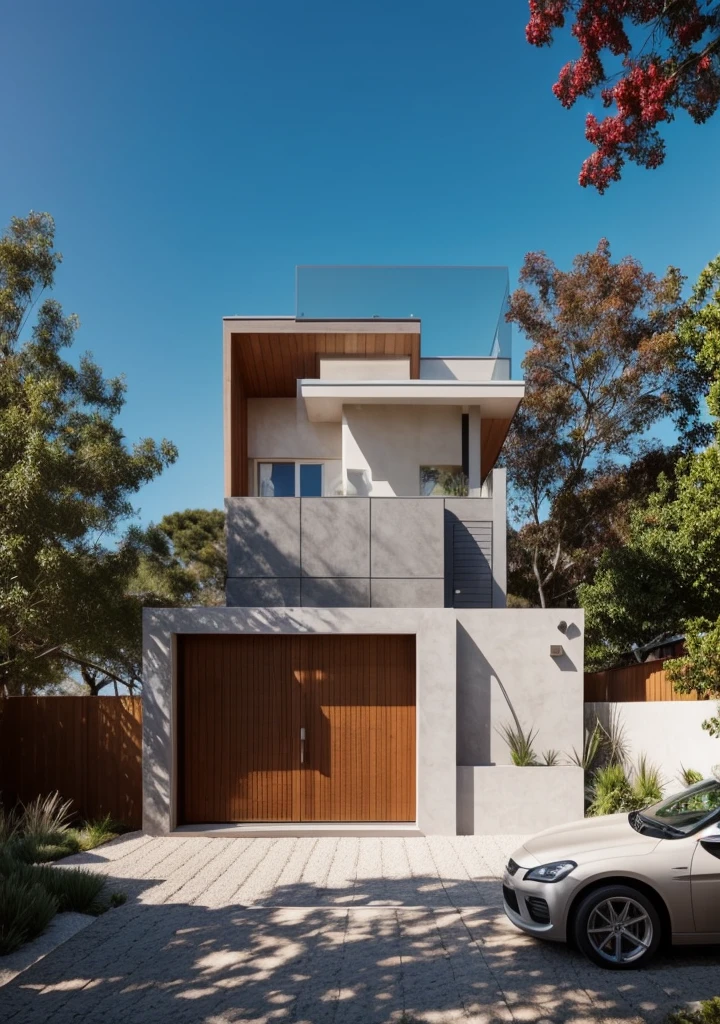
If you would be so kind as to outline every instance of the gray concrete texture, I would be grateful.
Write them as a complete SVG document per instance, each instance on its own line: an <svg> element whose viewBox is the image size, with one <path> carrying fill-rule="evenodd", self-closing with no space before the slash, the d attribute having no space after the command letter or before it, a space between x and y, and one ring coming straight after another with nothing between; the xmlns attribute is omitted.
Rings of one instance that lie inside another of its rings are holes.
<svg viewBox="0 0 720 1024"><path fill-rule="evenodd" d="M584 772L582 768L564 765L539 767L506 765L458 766L457 775L458 835L491 834L498 832L524 834L537 832L584 818Z"/></svg>
<svg viewBox="0 0 720 1024"><path fill-rule="evenodd" d="M107 876L110 887L128 892L128 904L107 913L5 987L1 995L3 1024L77 1024L78 1020L108 1024L147 1021L156 1024L340 1024L496 1024L501 1021L544 1024L661 1024L668 1012L688 1000L713 997L718 991L717 950L686 947L664 952L649 970L618 973L601 970L564 945L546 944L520 933L503 917L499 879L504 863L520 841L518 837L407 839L253 839L151 838L135 833L89 853L68 859Z"/></svg>
<svg viewBox="0 0 720 1024"><path fill-rule="evenodd" d="M228 567L226 597L229 607L443 607L451 602L444 582L448 571L447 524L454 522L492 522L494 579L492 600L494 608L505 606L505 523L504 478L498 470L496 497L459 499L330 497L326 498L226 498Z"/></svg>

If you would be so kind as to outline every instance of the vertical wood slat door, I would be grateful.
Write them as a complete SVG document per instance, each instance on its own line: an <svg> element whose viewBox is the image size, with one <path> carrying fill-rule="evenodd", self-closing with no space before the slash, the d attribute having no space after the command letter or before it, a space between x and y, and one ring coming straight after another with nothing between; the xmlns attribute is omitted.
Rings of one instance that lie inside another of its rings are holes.
<svg viewBox="0 0 720 1024"><path fill-rule="evenodd" d="M178 638L178 693L179 787L178 815L180 822L325 821L413 821L415 817L415 645L413 636L231 636L189 635Z"/></svg>
<svg viewBox="0 0 720 1024"><path fill-rule="evenodd" d="M301 821L414 821L416 800L415 711L415 641L411 636L336 636L318 635L298 638L296 673L300 676L303 706L302 717L306 732L305 754L301 782Z"/></svg>
<svg viewBox="0 0 720 1024"><path fill-rule="evenodd" d="M291 665L291 649L284 637L187 635L178 638L179 676L179 820L189 823L237 821L296 821L299 802L300 693Z"/></svg>

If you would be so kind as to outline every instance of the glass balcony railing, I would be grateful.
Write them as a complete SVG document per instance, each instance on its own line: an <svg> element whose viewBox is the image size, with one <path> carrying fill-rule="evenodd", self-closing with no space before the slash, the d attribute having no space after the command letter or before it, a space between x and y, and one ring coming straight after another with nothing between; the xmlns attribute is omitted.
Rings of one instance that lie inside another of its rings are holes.
<svg viewBox="0 0 720 1024"><path fill-rule="evenodd" d="M511 358L511 328L505 320L509 286L508 270L504 267L321 266L298 266L296 270L296 319L400 319L415 318L422 321L422 347L424 356L489 356Z"/></svg>

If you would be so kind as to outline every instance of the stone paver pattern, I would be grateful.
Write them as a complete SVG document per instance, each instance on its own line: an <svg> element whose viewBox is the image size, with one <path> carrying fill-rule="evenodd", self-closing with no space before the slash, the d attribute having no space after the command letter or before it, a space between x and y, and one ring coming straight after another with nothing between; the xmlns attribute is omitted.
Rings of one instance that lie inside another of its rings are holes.
<svg viewBox="0 0 720 1024"><path fill-rule="evenodd" d="M111 889L128 893L128 904L107 913L0 990L0 1020L9 1024L201 1024L256 1022L299 1024L369 1024L533 1022L540 1024L632 1024L662 1021L669 1010L684 1002L720 994L720 952L716 947L668 950L649 970L618 973L603 971L567 947L534 940L517 931L503 916L499 879L508 856L522 842L520 837L344 838L211 838L180 835L154 839L135 832L90 853L69 858L64 864L82 864L106 875Z"/></svg>

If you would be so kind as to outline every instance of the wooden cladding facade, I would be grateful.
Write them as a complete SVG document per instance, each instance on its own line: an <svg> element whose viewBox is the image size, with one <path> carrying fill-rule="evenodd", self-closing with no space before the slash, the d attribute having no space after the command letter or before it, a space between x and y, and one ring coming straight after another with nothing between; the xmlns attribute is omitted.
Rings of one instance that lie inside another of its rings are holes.
<svg viewBox="0 0 720 1024"><path fill-rule="evenodd" d="M49 697L24 696L0 699L0 786L4 807L11 808L18 801L26 803L40 795L45 796L57 790L63 798L72 800L74 809L81 819L95 819L108 815L131 828L140 828L142 824L142 702L140 697L56 696Z"/></svg>
<svg viewBox="0 0 720 1024"><path fill-rule="evenodd" d="M258 397L296 397L298 379L316 379L319 375L319 358L328 355L342 355L373 358L410 356L410 377L417 380L420 370L420 335L414 325L398 324L396 330L379 331L375 323L365 331L347 331L335 326L335 330L312 331L309 324L303 332L303 325L294 323L281 331L260 333L232 331L226 336L224 350L224 414L225 496L245 496L249 495L247 424L247 399Z"/></svg>
<svg viewBox="0 0 720 1024"><path fill-rule="evenodd" d="M416 780L415 697L415 638L411 636L229 636L189 635L179 637L179 787L178 820L182 823L224 822L383 821L415 821Z"/></svg>
<svg viewBox="0 0 720 1024"><path fill-rule="evenodd" d="M697 693L684 694L676 692L666 674L663 660L656 660L594 673L586 673L584 679L584 698L586 702L632 702L697 700Z"/></svg>

